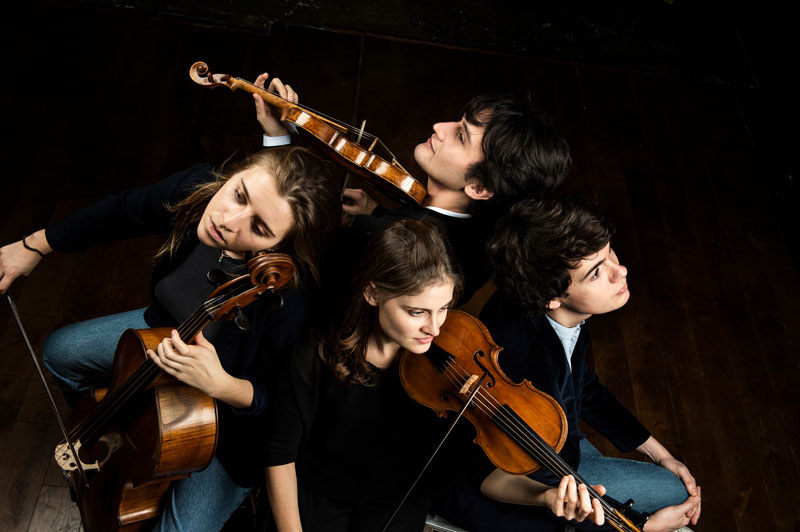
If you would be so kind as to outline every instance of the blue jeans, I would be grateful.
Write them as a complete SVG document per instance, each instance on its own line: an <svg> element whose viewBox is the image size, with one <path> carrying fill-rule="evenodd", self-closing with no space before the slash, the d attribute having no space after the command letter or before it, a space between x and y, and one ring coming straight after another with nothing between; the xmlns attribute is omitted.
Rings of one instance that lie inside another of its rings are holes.
<svg viewBox="0 0 800 532"><path fill-rule="evenodd" d="M118 341L125 329L144 329L149 327L144 318L145 307L136 310L105 316L68 325L55 331L46 339L42 349L43 362L55 378L68 400L73 399L78 393L107 385Z"/></svg>
<svg viewBox="0 0 800 532"><path fill-rule="evenodd" d="M580 442L581 460L577 472L592 485L601 484L606 487L608 495L623 503L630 499L634 500L634 510L652 513L664 507L681 503L688 497L683 483L671 472L654 464L602 456L598 450L585 439ZM482 495L463 478L458 487L439 500L434 507L435 512L455 524L473 532L493 532L500 530L512 532L553 531L565 520L555 517L547 508L496 502ZM576 529L584 531L612 530L608 523L601 528L585 521L581 523L570 522Z"/></svg>
<svg viewBox="0 0 800 532"><path fill-rule="evenodd" d="M191 475L172 484L170 495L159 523L152 532L218 532L250 492L253 488L244 488L235 484L215 457L206 469Z"/></svg>
<svg viewBox="0 0 800 532"><path fill-rule="evenodd" d="M682 481L670 471L655 464L604 456L585 438L580 441L581 458L578 472L590 485L601 484L607 489L607 495L623 503L629 499L634 499L633 508L638 511L652 513L662 508L683 503L689 495Z"/></svg>

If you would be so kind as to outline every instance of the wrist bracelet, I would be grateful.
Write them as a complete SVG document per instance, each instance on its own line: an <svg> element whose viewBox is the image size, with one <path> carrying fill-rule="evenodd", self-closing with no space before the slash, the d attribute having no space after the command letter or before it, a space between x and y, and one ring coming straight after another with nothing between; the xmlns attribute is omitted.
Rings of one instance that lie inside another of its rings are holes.
<svg viewBox="0 0 800 532"><path fill-rule="evenodd" d="M28 237L24 237L23 236L22 241L24 248L28 250L36 253L42 258L46 257L45 256L41 251L27 244L26 239Z"/></svg>

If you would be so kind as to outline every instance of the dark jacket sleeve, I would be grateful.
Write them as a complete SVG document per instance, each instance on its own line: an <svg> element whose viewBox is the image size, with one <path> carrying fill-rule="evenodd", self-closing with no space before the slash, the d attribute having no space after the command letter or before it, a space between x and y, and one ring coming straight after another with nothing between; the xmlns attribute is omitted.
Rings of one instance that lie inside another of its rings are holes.
<svg viewBox="0 0 800 532"><path fill-rule="evenodd" d="M275 392L268 411L268 417L270 429L266 444L265 461L266 466L282 465L295 462L302 443L307 439L316 413L323 367L314 347L308 339L303 339L297 343L284 373L279 379Z"/></svg>
<svg viewBox="0 0 800 532"><path fill-rule="evenodd" d="M48 242L54 250L66 252L82 250L94 244L152 234L168 232L172 219L164 206L176 203L188 195L196 184L209 181L211 168L208 164L201 164L174 174L150 186L128 189L117 195L111 195L94 204L53 223L46 228L46 235Z"/></svg>
<svg viewBox="0 0 800 532"><path fill-rule="evenodd" d="M635 449L649 438L650 433L641 423L601 382L598 376L593 372L589 370L588 365L584 364L583 371L583 384L580 417L617 447L621 452L629 452Z"/></svg>
<svg viewBox="0 0 800 532"><path fill-rule="evenodd" d="M272 391L270 385L276 381L275 375L290 357L294 346L307 329L309 309L309 298L308 291L302 287L295 290L287 291L284 295L284 305L277 313L269 310L270 302L265 299L259 301L254 310L253 320L255 325L253 330L258 332L247 345L246 350L256 350L244 358L251 359L251 363L233 376L251 381L254 392L253 401L250 407L245 409L232 409L236 414L247 415L259 414L266 411Z"/></svg>

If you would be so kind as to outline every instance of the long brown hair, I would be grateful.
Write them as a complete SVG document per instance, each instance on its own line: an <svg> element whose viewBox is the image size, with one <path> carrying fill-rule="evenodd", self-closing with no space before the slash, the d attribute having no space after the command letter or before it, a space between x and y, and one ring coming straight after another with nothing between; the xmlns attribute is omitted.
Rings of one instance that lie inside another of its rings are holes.
<svg viewBox="0 0 800 532"><path fill-rule="evenodd" d="M214 181L197 186L190 195L175 205L166 207L175 219L172 231L156 256L173 255L188 230L200 220L209 201L234 174L255 167L275 175L277 189L280 196L288 201L292 210L294 221L293 228L278 248L292 255L299 271L319 283L318 263L324 246L326 233L340 221L341 207L338 194L326 166L321 159L305 148L288 146L261 150L217 172Z"/></svg>
<svg viewBox="0 0 800 532"><path fill-rule="evenodd" d="M451 280L454 285L454 302L458 299L462 284L462 277L454 260L442 226L435 221L406 219L396 222L384 228L373 236L362 253L351 281L349 297L344 312L333 314L326 336L318 340L318 354L340 382L369 384L372 372L366 360L367 344L370 336L378 327L378 309L365 302L364 293L368 286L374 285L376 298L384 300L404 295L416 295L428 287Z"/></svg>

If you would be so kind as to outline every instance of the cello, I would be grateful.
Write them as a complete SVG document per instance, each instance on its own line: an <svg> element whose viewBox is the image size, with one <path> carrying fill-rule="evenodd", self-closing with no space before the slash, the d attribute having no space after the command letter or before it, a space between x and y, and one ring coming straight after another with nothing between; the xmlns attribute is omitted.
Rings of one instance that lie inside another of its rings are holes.
<svg viewBox="0 0 800 532"><path fill-rule="evenodd" d="M84 530L88 532L135 531L151 528L163 505L171 482L205 468L214 456L218 435L216 403L214 399L164 373L146 354L146 349L154 349L162 339L169 336L172 328L126 330L118 344L108 389L97 391L74 410L75 424L67 440L56 447L54 454L57 463L68 476L92 474L73 484L80 509ZM189 342L212 320L239 319L241 309L262 296L275 298L276 304L281 301L277 290L294 277L294 264L289 256L281 253L260 253L248 262L249 273L226 282L213 291L200 308L176 328L182 340Z"/></svg>
<svg viewBox="0 0 800 532"><path fill-rule="evenodd" d="M205 62L195 62L190 68L190 78L196 83L207 88L227 87L232 91L242 90L252 94L257 94L270 105L281 110L280 120L290 123L308 132L325 150L338 165L399 202L421 204L427 194L426 187L407 172L378 137L323 115L297 103L290 102L248 81L225 74L213 74Z"/></svg>
<svg viewBox="0 0 800 532"><path fill-rule="evenodd" d="M403 353L400 362L400 379L408 394L416 401L435 410L441 418L449 412L458 412L471 422L477 433L475 440L495 466L511 474L526 475L544 467L558 477L572 475L578 484L584 484L591 498L600 501L607 522L621 532L642 532L624 513L634 502L628 500L620 511L612 506L558 454L567 438L567 423L565 414L555 399L533 387L528 381L513 384L498 365L498 357L502 348L496 345L485 326L475 317L460 311L450 311L430 349L424 354Z"/></svg>

